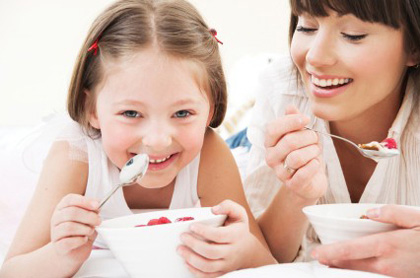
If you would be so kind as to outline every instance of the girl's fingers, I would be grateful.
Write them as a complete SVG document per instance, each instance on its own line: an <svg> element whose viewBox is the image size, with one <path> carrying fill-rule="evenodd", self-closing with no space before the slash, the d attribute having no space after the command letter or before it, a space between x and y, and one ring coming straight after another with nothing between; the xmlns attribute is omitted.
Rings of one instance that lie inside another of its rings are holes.
<svg viewBox="0 0 420 278"><path fill-rule="evenodd" d="M57 250L61 255L65 255L73 250L78 248L82 246L88 242L88 237L86 236L79 236L77 237L71 237L65 238L53 243L57 246Z"/></svg>
<svg viewBox="0 0 420 278"><path fill-rule="evenodd" d="M266 135L264 144L266 148L272 147L277 144L277 143L285 134L303 129L305 125L309 124L309 118L301 114L290 114L283 117L279 118L268 124L267 123L265 134Z"/></svg>
<svg viewBox="0 0 420 278"><path fill-rule="evenodd" d="M196 253L192 250L190 249L186 246L179 246L177 250L178 254L183 257L188 265L204 273L213 273L221 271L224 265L223 260L211 260L204 257Z"/></svg>
<svg viewBox="0 0 420 278"><path fill-rule="evenodd" d="M273 168L281 162L285 160L289 153L302 148L312 145L318 144L318 136L314 132L307 130L300 130L290 133L286 134L275 146L267 148L266 155L266 162L269 167Z"/></svg>
<svg viewBox="0 0 420 278"><path fill-rule="evenodd" d="M75 222L84 224L92 226L96 226L100 224L101 220L99 215L97 211L93 211L87 210L83 208L77 207L65 207L55 212L52 217L51 222L52 227L59 225L66 222Z"/></svg>
<svg viewBox="0 0 420 278"><path fill-rule="evenodd" d="M193 275L195 277L204 278L208 278L219 277L226 273L224 272L218 272L210 273L206 273L195 268L187 263L186 265L188 269Z"/></svg>
<svg viewBox="0 0 420 278"><path fill-rule="evenodd" d="M231 242L235 240L234 236L236 233L232 231L234 229L234 225L218 227L213 227L208 225L198 224L193 224L190 226L190 230L197 235L203 239L206 240L220 244L232 243Z"/></svg>
<svg viewBox="0 0 420 278"><path fill-rule="evenodd" d="M86 225L73 222L64 222L55 227L51 233L51 240L54 241L58 241L68 237L76 237L85 236L87 237L92 235L95 233L95 229L93 227Z"/></svg>
<svg viewBox="0 0 420 278"><path fill-rule="evenodd" d="M219 215L222 214L227 215L228 220L230 223L233 222L243 222L248 223L248 217L245 208L243 207L239 204L231 200L225 200L213 208L212 207L212 212Z"/></svg>
<svg viewBox="0 0 420 278"><path fill-rule="evenodd" d="M93 211L97 210L99 206L99 202L97 200L90 198L77 194L68 194L60 201L56 208L58 210L60 210L69 207L79 207L84 209Z"/></svg>
<svg viewBox="0 0 420 278"><path fill-rule="evenodd" d="M191 233L185 233L181 235L181 242L187 247L191 250L203 257L209 259L213 260L225 258L229 251L226 249L230 247L224 244L217 244L208 242L203 240Z"/></svg>

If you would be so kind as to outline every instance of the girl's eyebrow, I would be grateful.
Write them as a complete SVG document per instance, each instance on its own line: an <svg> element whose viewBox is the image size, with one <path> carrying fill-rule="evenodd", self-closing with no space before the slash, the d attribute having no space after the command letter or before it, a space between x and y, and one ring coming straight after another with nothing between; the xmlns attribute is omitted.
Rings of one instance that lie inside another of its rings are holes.
<svg viewBox="0 0 420 278"><path fill-rule="evenodd" d="M190 104L195 104L199 102L199 100L195 98L187 98L183 99L180 99L171 104L171 105L178 106ZM122 100L115 103L118 105L144 105L142 106L146 105L141 101L133 99L124 99L126 100Z"/></svg>

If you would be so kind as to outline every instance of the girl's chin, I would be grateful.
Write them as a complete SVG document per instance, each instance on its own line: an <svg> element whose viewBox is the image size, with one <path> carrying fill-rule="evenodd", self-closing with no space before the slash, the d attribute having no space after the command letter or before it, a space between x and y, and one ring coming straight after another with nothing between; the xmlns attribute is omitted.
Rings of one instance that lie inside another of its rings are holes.
<svg viewBox="0 0 420 278"><path fill-rule="evenodd" d="M171 181L166 182L164 179L147 179L147 173L145 177L142 181L138 184L144 188L151 189L158 189L163 188L170 184L171 184L174 179Z"/></svg>

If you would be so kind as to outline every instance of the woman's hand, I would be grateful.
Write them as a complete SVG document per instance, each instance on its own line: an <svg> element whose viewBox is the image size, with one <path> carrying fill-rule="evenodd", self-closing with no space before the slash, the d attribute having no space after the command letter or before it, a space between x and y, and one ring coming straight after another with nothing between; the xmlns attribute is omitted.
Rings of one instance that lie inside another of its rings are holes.
<svg viewBox="0 0 420 278"><path fill-rule="evenodd" d="M70 194L63 197L63 198L56 207L51 219L51 242L55 249L58 255L67 257L76 270L78 269L89 256L91 252L93 242L98 234L95 230L95 226L99 225L101 221L97 211L99 204L97 201L77 194Z"/></svg>
<svg viewBox="0 0 420 278"><path fill-rule="evenodd" d="M321 149L318 136L315 132L303 129L309 122L309 118L302 114L293 106L289 106L286 110L286 115L272 122L267 125L265 145L266 149L266 159L267 165L275 171L278 178L286 186L296 194L304 199L317 199L325 194L327 187L327 179L324 171L323 162L321 156Z"/></svg>
<svg viewBox="0 0 420 278"><path fill-rule="evenodd" d="M397 230L363 237L343 242L318 247L312 252L312 256L317 259L323 264L336 267L373 272L395 277L420 277L420 210L396 205L388 205L377 209L369 210L368 217L373 220L381 222L394 224L401 228Z"/></svg>
<svg viewBox="0 0 420 278"><path fill-rule="evenodd" d="M245 267L250 259L257 250L260 243L249 230L247 214L244 208L238 204L227 199L212 209L215 214L227 214L227 219L223 227L213 227L197 224L191 225L191 233L182 234L181 239L184 245L179 247L177 251L185 260L188 268L196 277L217 277L234 270Z"/></svg>

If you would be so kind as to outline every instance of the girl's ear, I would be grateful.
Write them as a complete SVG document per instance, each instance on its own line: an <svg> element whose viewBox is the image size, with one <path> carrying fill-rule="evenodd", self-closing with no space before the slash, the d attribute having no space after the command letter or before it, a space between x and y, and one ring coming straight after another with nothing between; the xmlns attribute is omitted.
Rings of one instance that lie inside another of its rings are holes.
<svg viewBox="0 0 420 278"><path fill-rule="evenodd" d="M214 113L215 108L213 104L212 106L211 104L210 109L207 121L206 126L209 126L212 119L213 119Z"/></svg>
<svg viewBox="0 0 420 278"><path fill-rule="evenodd" d="M86 116L89 123L92 127L99 130L100 129L100 125L96 112L95 106L94 95L91 91L87 90L84 90L84 92L86 96L85 106Z"/></svg>

